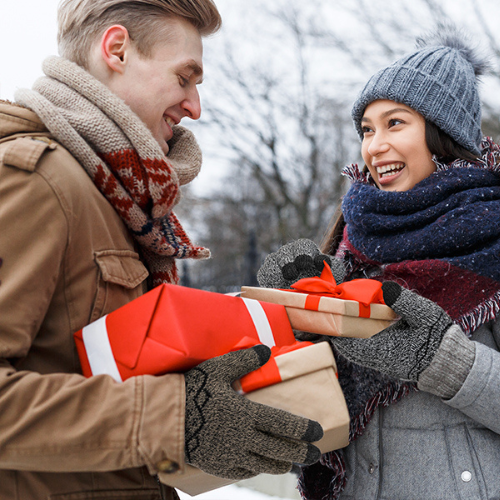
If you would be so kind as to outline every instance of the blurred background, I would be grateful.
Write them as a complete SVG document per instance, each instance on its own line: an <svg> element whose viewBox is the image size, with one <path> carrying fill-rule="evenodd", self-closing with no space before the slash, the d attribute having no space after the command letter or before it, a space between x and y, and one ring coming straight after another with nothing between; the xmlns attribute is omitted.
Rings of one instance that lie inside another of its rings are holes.
<svg viewBox="0 0 500 500"><path fill-rule="evenodd" d="M431 30L439 23L452 22L464 28L483 52L491 57L492 73L484 78L481 89L484 107L483 131L497 139L500 133L500 35L496 27L500 14L500 2L493 0L314 0L307 2L292 0L216 0L224 20L223 31L205 41L205 81L200 88L203 110L200 122L185 122L197 135L204 154L204 166L198 179L184 191L184 197L176 211L196 242L211 249L212 259L202 262L185 261L180 265L184 285L222 292L237 291L242 284L256 285L256 272L266 255L288 241L302 236L320 242L347 187L347 180L339 174L345 165L360 161L360 145L350 118L351 105L361 87L373 73L413 48L416 37ZM47 55L56 53L56 12L58 0L17 0L13 2L2 1L0 12L0 98L12 99L16 88L28 86L41 74L41 62Z"/></svg>
<svg viewBox="0 0 500 500"><path fill-rule="evenodd" d="M206 43L207 78L203 91L204 116L194 127L202 145L206 160L202 177L187 195L189 202L183 206L181 215L192 224L199 241L212 250L212 261L186 265L184 269L188 284L223 292L255 283L255 273L266 255L288 241L301 237L310 238L319 243L330 224L340 200L347 187L347 179L339 174L345 165L360 161L360 144L349 116L352 102L368 78L377 70L414 48L416 37L433 29L437 23L453 22L465 28L483 53L491 56L492 74L484 78L481 90L484 106L483 131L496 139L500 134L500 36L496 20L500 19L500 3L493 0L325 0L300 1L219 0L226 24L221 34Z"/></svg>
<svg viewBox="0 0 500 500"><path fill-rule="evenodd" d="M176 212L196 242L211 249L212 259L202 262L185 261L180 265L184 285L225 293L239 290L241 285L255 285L257 271L266 255L285 243L300 237L311 238L319 244L347 187L347 180L339 174L345 165L360 162L360 144L351 122L350 111L353 100L368 78L377 70L414 48L416 37L434 29L437 24L452 22L464 28L483 53L491 58L492 73L482 78L483 132L497 140L500 136L500 35L497 25L500 18L500 2L496 0L299 0L215 0L225 22L221 32L205 41L205 80L200 88L203 110L200 122L183 123L195 132L204 153L204 164L201 175L186 190ZM56 12L58 0L0 0L0 98L12 100L16 88L30 86L41 73L41 62L48 55L56 53ZM265 480L247 486L288 498L298 498L293 480Z"/></svg>

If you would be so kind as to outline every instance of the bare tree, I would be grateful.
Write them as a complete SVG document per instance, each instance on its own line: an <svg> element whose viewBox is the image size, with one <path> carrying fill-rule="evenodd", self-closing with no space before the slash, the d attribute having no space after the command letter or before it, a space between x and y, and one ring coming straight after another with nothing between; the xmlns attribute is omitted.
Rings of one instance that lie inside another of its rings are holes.
<svg viewBox="0 0 500 500"><path fill-rule="evenodd" d="M203 145L208 163L225 164L227 173L219 188L207 193L198 205L191 199L184 216L197 221L196 230L200 240L212 249L213 258L209 265L194 266L191 278L195 286L216 288L220 291L239 286L248 279L248 255L251 238L255 234L258 259L286 242L301 237L320 240L346 188L345 179L339 174L345 165L359 160L359 141L354 131L350 115L351 104L362 85L373 72L414 48L415 37L434 28L439 23L454 22L469 29L492 57L492 76L485 79L486 87L496 89L500 80L500 37L495 29L490 10L500 11L494 0L317 0L311 3L288 0L277 0L271 5L261 0L241 3L230 1L234 13L241 9L242 14L209 53L207 67L212 68L205 85L204 116L199 128L208 139ZM500 102L484 98L484 130L488 135L499 136Z"/></svg>

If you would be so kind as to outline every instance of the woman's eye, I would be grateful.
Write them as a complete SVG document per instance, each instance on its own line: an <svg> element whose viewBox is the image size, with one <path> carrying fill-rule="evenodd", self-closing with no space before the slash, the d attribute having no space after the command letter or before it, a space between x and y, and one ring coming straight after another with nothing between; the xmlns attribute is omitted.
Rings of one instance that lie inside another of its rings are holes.
<svg viewBox="0 0 500 500"><path fill-rule="evenodd" d="M365 135L368 133L372 132L372 129L371 128L367 126L363 126L362 128L362 132L364 136Z"/></svg>
<svg viewBox="0 0 500 500"><path fill-rule="evenodd" d="M392 118L394 119L389 120L389 127L395 126L400 124L405 123L401 120L396 118Z"/></svg>

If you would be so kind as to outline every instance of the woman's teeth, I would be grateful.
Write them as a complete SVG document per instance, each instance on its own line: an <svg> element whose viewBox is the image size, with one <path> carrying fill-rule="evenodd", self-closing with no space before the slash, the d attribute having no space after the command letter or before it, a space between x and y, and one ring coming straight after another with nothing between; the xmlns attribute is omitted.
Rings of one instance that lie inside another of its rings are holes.
<svg viewBox="0 0 500 500"><path fill-rule="evenodd" d="M175 124L175 123L170 117L166 116L167 117L164 117L166 123L172 128Z"/></svg>
<svg viewBox="0 0 500 500"><path fill-rule="evenodd" d="M378 167L376 169L378 174L381 178L393 175L398 172L404 168L405 168L405 164L403 163L393 163L395 164L390 164Z"/></svg>

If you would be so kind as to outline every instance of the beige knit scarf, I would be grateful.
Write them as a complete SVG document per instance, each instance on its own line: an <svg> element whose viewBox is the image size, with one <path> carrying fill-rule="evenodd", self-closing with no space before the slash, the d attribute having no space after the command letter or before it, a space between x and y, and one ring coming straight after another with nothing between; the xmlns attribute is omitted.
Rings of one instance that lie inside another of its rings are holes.
<svg viewBox="0 0 500 500"><path fill-rule="evenodd" d="M104 85L79 66L63 58L51 57L44 61L43 69L46 76L39 79L31 90L23 89L16 92L16 101L34 111L52 134L81 164L97 187L119 214L138 244L142 255L150 272L150 287L165 283L179 283L175 262L176 258L209 258L209 250L192 244L172 210L180 195L180 186L189 182L197 175L201 166L201 153L192 133L182 127L174 127L174 138L169 142L170 150L166 157L149 130L132 110Z"/></svg>

